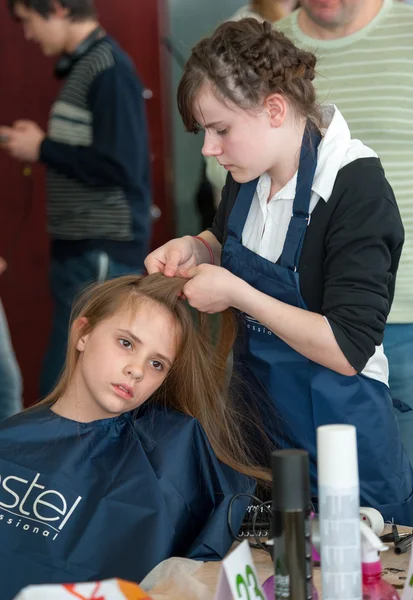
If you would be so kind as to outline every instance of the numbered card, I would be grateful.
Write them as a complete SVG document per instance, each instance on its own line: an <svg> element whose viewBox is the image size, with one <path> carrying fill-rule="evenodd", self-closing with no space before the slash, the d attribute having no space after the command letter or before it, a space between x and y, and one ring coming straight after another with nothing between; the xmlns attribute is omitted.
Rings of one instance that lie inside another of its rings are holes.
<svg viewBox="0 0 413 600"><path fill-rule="evenodd" d="M402 596L402 600L413 600L413 550L411 553L409 569Z"/></svg>
<svg viewBox="0 0 413 600"><path fill-rule="evenodd" d="M265 600L265 596L259 581L252 557L251 550L247 541L243 541L229 556L227 556L222 563L217 589L214 600Z"/></svg>
<svg viewBox="0 0 413 600"><path fill-rule="evenodd" d="M152 600L137 584L117 579L100 582L92 583L57 585L59 584L30 586L25 588L14 600Z"/></svg>

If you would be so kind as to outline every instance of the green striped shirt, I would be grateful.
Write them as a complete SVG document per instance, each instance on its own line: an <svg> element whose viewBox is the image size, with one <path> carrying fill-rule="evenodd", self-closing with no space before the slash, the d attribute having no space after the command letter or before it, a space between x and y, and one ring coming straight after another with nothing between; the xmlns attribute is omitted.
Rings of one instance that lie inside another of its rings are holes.
<svg viewBox="0 0 413 600"><path fill-rule="evenodd" d="M396 292L389 321L393 323L413 323L413 7L390 0L384 0L381 10L368 26L349 36L327 41L308 37L300 29L297 21L299 9L275 25L299 46L314 51L318 59L315 83L319 102L335 103L349 124L353 139L357 138L377 152L383 164L387 177L393 188L404 223L406 239L397 277Z"/></svg>

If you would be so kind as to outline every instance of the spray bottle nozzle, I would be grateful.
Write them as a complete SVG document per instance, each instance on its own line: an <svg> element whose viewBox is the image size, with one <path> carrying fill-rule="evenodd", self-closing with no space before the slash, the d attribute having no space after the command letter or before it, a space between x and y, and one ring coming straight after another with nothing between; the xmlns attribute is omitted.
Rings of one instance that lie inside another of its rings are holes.
<svg viewBox="0 0 413 600"><path fill-rule="evenodd" d="M362 562L363 590L363 598L369 598L372 600L400 600L399 596L395 588L382 579L382 571L380 559L378 553L388 549L388 548L368 526L361 522L360 524L361 530Z"/></svg>
<svg viewBox="0 0 413 600"><path fill-rule="evenodd" d="M378 553L382 551L388 550L388 546L384 545L378 536L364 523L360 522L361 541L362 551L362 564L371 563L375 563L379 561Z"/></svg>

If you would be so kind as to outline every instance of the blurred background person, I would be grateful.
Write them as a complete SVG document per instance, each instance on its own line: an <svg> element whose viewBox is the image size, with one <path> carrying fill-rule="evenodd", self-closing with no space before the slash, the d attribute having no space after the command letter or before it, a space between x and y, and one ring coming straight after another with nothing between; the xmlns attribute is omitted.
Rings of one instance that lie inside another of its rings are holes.
<svg viewBox="0 0 413 600"><path fill-rule="evenodd" d="M0 419L4 419L17 413L22 409L22 379L18 363L13 349L6 316L2 302L0 301ZM6 261L0 256L0 278L7 267Z"/></svg>
<svg viewBox="0 0 413 600"><path fill-rule="evenodd" d="M198 199L198 205L202 218L202 226L204 229L210 227L221 197L221 192L224 185L227 173L218 163L214 157L209 157L205 159L206 168L205 172L206 182L203 180L200 188L203 192L203 202ZM237 10L229 20L238 20L244 18L253 17L260 21L266 20L270 22L275 22L287 15L297 7L299 3L295 0L253 0L253 1ZM205 193L206 187L209 185L212 192L212 198Z"/></svg>
<svg viewBox="0 0 413 600"><path fill-rule="evenodd" d="M50 283L54 307L51 335L42 370L40 392L43 397L52 389L62 368L66 351L68 324L74 295L87 283L141 270L149 248L150 232L150 178L148 137L142 85L128 56L99 24L93 0L9 0L12 16L21 23L26 39L39 45L44 55L60 57L54 74L64 83L52 107L47 134L33 121L17 120L12 127L2 127L0 131L7 139L2 145L7 153L24 163L40 162L47 167L47 198L48 226L52 247Z"/></svg>

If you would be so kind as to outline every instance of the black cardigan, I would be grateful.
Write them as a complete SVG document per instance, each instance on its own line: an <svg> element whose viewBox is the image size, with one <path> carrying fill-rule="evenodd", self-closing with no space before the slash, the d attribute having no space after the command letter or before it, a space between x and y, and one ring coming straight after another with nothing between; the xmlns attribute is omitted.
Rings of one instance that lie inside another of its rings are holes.
<svg viewBox="0 0 413 600"><path fill-rule="evenodd" d="M384 330L394 294L396 274L404 240L404 230L395 198L379 160L375 158L362 158L350 163L338 172L331 196L326 203L321 198L312 213L299 263L300 287L302 296L309 310L324 315L328 320L340 347L349 362L357 372L361 372L375 351L375 347L382 343ZM211 231L223 246L226 240L228 220L240 186L229 173L222 195L222 199Z"/></svg>

